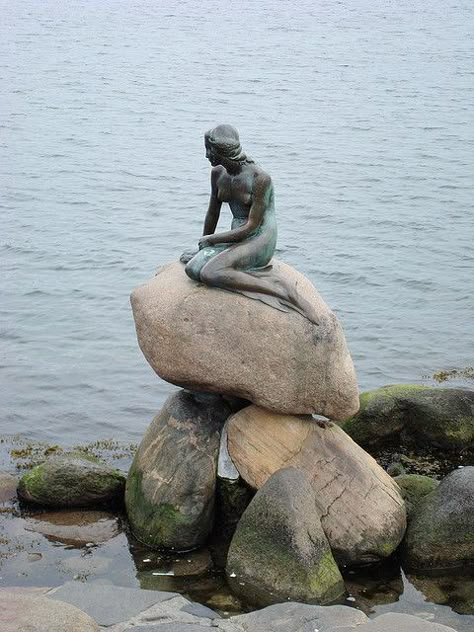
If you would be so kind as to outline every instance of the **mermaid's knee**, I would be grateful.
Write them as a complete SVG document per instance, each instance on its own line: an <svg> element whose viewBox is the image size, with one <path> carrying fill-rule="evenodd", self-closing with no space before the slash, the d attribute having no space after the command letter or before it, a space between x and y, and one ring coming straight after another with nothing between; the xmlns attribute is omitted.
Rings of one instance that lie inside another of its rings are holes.
<svg viewBox="0 0 474 632"><path fill-rule="evenodd" d="M213 262L211 263L207 263L202 269L200 273L200 277L201 281L207 285L212 286L220 286L225 285L225 274L222 273L222 269Z"/></svg>

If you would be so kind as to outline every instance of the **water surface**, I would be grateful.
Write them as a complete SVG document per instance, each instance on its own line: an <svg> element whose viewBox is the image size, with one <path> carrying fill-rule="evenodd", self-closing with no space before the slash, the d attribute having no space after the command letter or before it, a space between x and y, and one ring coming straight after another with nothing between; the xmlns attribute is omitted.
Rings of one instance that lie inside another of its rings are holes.
<svg viewBox="0 0 474 632"><path fill-rule="evenodd" d="M257 2L142 0L62 3L57 0L2 2L0 168L2 180L0 249L2 265L0 310L2 431L65 444L102 437L137 441L172 388L156 377L138 350L128 296L133 287L149 278L158 266L173 260L200 236L209 190L209 167L204 158L202 133L220 121L238 126L244 147L274 178L280 232L278 256L308 275L343 323L362 390L393 382L416 382L440 369L472 364L473 265L471 203L473 132L472 32L474 7L469 0L385 1Z"/></svg>

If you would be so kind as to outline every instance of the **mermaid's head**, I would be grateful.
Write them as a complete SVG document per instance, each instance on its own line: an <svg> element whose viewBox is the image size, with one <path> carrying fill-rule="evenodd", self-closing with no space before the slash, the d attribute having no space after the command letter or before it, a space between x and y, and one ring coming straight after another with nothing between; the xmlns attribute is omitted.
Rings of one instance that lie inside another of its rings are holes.
<svg viewBox="0 0 474 632"><path fill-rule="evenodd" d="M206 150L206 156L213 166L221 164L225 161L242 164L246 162L250 162L246 155L243 151L240 142L238 131L232 125L220 125L209 131L204 135Z"/></svg>

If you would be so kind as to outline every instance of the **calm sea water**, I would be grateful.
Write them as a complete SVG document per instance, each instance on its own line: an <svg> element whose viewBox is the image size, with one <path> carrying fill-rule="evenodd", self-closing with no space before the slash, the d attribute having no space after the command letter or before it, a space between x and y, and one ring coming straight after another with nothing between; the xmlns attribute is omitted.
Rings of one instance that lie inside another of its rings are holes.
<svg viewBox="0 0 474 632"><path fill-rule="evenodd" d="M173 387L160 381L148 366L137 347L128 293L199 238L207 203L209 172L202 145L203 131L224 121L239 128L244 147L274 178L280 232L278 256L307 274L342 321L363 390L393 382L418 382L436 370L472 364L473 320L473 233L471 216L474 88L472 38L474 7L471 0L396 0L240 1L103 0L96 2L45 0L1 1L0 73L2 86L0 137L1 175L1 431L63 443L106 437L136 441Z"/></svg>

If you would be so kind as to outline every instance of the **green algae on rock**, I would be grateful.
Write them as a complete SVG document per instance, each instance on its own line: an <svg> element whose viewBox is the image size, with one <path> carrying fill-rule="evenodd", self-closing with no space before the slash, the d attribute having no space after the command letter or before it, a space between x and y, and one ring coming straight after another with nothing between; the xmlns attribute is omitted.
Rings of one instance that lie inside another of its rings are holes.
<svg viewBox="0 0 474 632"><path fill-rule="evenodd" d="M474 467L466 467L454 471L442 480L437 488L421 500L410 521L402 548L404 560L407 566L412 569L426 570L430 569L439 570L450 568L469 566L474 564Z"/></svg>
<svg viewBox="0 0 474 632"><path fill-rule="evenodd" d="M262 606L286 599L318 603L329 603L344 594L344 583L322 528L309 477L302 471L291 467L277 471L257 493L244 513L238 525L228 553L227 574L232 590L257 605Z"/></svg>
<svg viewBox="0 0 474 632"><path fill-rule="evenodd" d="M62 507L83 507L106 503L122 503L126 478L121 473L89 455L74 453L67 454L51 457L43 463L35 467L23 475L18 486L18 494L25 501L47 506Z"/></svg>
<svg viewBox="0 0 474 632"><path fill-rule="evenodd" d="M395 480L400 488L402 497L404 498L407 510L407 517L410 519L422 499L428 494L435 490L439 484L439 482L431 477L414 474L403 474L395 477Z"/></svg>
<svg viewBox="0 0 474 632"><path fill-rule="evenodd" d="M184 550L195 548L204 542L212 527L216 481L216 474L221 428L232 410L228 403L219 395L199 394L181 390L168 398L163 407L148 429L139 447L128 476L125 495L127 512L133 533L139 541L153 548Z"/></svg>
<svg viewBox="0 0 474 632"><path fill-rule="evenodd" d="M416 385L404 384L384 387L360 394L360 409L357 414L343 422L341 426L355 441L364 447L380 447L385 444L399 440L401 436L423 446L430 445L450 450L474 450L474 391L463 389L442 389Z"/></svg>

